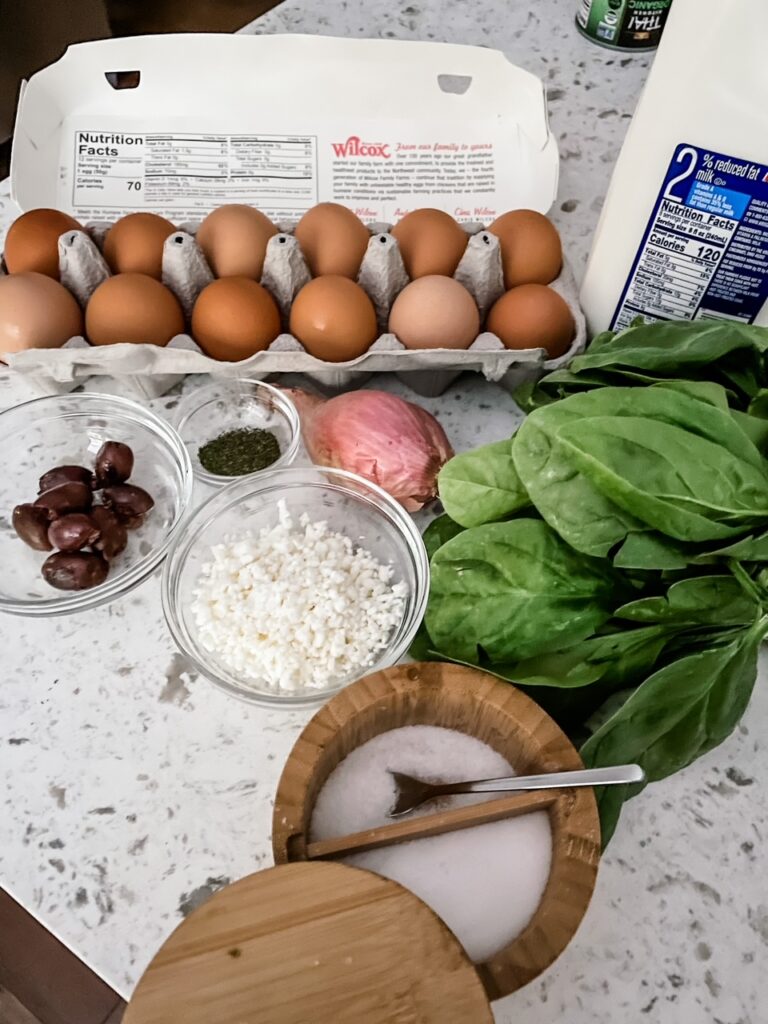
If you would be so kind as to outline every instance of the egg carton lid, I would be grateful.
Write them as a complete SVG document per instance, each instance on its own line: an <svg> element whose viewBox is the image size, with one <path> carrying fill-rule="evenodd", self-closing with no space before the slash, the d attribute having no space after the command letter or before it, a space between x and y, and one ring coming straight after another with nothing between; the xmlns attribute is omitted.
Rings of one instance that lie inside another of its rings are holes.
<svg viewBox="0 0 768 1024"><path fill-rule="evenodd" d="M543 82L508 61L501 51L442 43L288 35L183 34L100 40L72 45L60 60L33 75L21 90L11 165L11 196L22 210L46 205L68 211L81 220L115 219L125 213L144 209L162 213L176 223L201 217L213 207L235 201L257 206L275 220L296 218L319 201L340 201L366 221L395 221L410 209L434 205L462 221L489 221L505 210L525 207L547 212L557 192L558 146L549 130Z"/></svg>

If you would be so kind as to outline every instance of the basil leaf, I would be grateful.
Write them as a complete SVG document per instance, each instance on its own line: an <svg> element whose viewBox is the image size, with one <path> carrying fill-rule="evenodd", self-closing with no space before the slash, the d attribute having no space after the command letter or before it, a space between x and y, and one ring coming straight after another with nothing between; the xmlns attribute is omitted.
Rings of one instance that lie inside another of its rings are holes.
<svg viewBox="0 0 768 1024"><path fill-rule="evenodd" d="M679 658L654 673L644 681L582 747L581 753L585 763L591 767L631 762L642 764L649 782L659 780L685 767L697 758L721 743L732 731L746 708L755 682L759 646L768 628L768 619L760 619L751 626L731 633L717 644Z"/></svg>
<svg viewBox="0 0 768 1024"><path fill-rule="evenodd" d="M585 638L609 618L619 594L628 592L628 586L610 565L583 556L572 550L541 520L522 518L503 523L489 524L465 531L443 545L432 558L430 598L426 618L427 628L435 648L452 659L478 664L484 651L493 662L509 662L573 644Z"/></svg>
<svg viewBox="0 0 768 1024"><path fill-rule="evenodd" d="M760 609L755 600L749 597L736 579L727 575L711 575L682 580L672 585L664 596L640 598L619 608L614 617L638 623L663 623L683 625L704 625L723 626L749 624L753 622Z"/></svg>
<svg viewBox="0 0 768 1024"><path fill-rule="evenodd" d="M436 518L428 525L422 536L427 555L430 560L439 548L450 539L462 532L463 528L447 514Z"/></svg>
<svg viewBox="0 0 768 1024"><path fill-rule="evenodd" d="M454 521L465 527L471 527L501 520L530 504L530 500L516 472L511 454L512 440L506 439L454 457L441 470L438 477L439 494L446 511Z"/></svg>

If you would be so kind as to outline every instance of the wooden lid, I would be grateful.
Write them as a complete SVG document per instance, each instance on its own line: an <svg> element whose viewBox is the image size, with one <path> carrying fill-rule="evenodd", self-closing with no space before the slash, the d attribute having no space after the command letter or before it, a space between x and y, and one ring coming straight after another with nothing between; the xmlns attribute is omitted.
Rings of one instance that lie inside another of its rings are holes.
<svg viewBox="0 0 768 1024"><path fill-rule="evenodd" d="M478 974L450 930L419 898L399 885L374 874L339 864L318 862L286 865L253 874L215 894L174 931L145 971L124 1016L124 1024L323 1024L493 1024L490 1006Z"/></svg>

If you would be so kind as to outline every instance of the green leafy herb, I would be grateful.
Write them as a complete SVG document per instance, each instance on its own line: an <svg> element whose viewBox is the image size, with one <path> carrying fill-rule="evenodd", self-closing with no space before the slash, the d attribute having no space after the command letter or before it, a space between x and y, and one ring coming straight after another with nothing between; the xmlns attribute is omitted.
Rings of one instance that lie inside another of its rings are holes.
<svg viewBox="0 0 768 1024"><path fill-rule="evenodd" d="M457 455L444 466L438 478L440 496L447 513L456 522L467 528L501 520L531 504L530 500L516 472L511 453L512 441L506 440L487 445L469 453Z"/></svg>
<svg viewBox="0 0 768 1024"><path fill-rule="evenodd" d="M433 578L427 615L413 648L417 657L449 659L478 666L523 688L560 723L591 765L636 759L654 781L684 767L728 736L743 712L754 684L757 652L768 628L768 330L736 322L699 322L636 324L616 335L606 332L569 365L520 390L515 398L530 414L514 437L456 457L441 472L439 485L446 512L426 533ZM605 843L616 826L623 802L642 787L606 787L597 793Z"/></svg>
<svg viewBox="0 0 768 1024"><path fill-rule="evenodd" d="M768 618L762 617L748 627L732 631L722 640L674 661L650 675L597 730L583 746L581 752L585 765L596 767L625 762L637 762L644 768L648 782L659 780L685 767L724 740L737 724L748 704L756 677L759 646L768 631ZM613 805L608 820L603 819L604 828L615 823L617 808Z"/></svg>
<svg viewBox="0 0 768 1024"><path fill-rule="evenodd" d="M588 636L609 618L618 593L627 592L620 575L608 564L582 556L568 547L543 521L523 518L504 523L489 524L465 531L443 545L433 557L429 608L426 617L427 628L436 648L452 658L477 664L484 652L493 661L518 660L578 642Z"/></svg>
<svg viewBox="0 0 768 1024"><path fill-rule="evenodd" d="M446 514L438 517L432 521L423 533L423 540L426 548L427 554L430 559L442 545L463 531L463 527L453 520Z"/></svg>
<svg viewBox="0 0 768 1024"><path fill-rule="evenodd" d="M606 557L630 533L653 529L675 539L700 543L735 538L758 523L768 508L768 478L762 456L726 410L679 392L653 387L643 389L609 388L576 395L534 411L517 432L512 449L516 472L541 515L572 546L591 555Z"/></svg>
<svg viewBox="0 0 768 1024"><path fill-rule="evenodd" d="M222 433L199 448L198 455L199 460L204 469L213 474L224 476L241 476L259 471L273 464L280 457L280 447L274 434L269 431L258 428L239 428Z"/></svg>
<svg viewBox="0 0 768 1024"><path fill-rule="evenodd" d="M690 626L701 625L724 626L752 624L761 606L732 575L709 575L681 580L671 585L664 595L640 598L617 609L615 613L616 618L644 624L663 623Z"/></svg>

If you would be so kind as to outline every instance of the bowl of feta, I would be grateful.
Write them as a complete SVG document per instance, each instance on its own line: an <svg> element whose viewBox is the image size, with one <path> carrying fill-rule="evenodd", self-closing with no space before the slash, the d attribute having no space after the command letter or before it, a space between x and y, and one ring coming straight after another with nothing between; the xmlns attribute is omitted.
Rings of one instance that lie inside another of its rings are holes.
<svg viewBox="0 0 768 1024"><path fill-rule="evenodd" d="M265 705L304 705L321 701L361 676L393 665L405 655L423 618L429 587L429 563L421 536L410 515L381 488L349 471L315 467L283 468L242 479L223 487L189 517L170 552L163 572L163 605L167 623L178 647L203 676L233 696Z"/></svg>

